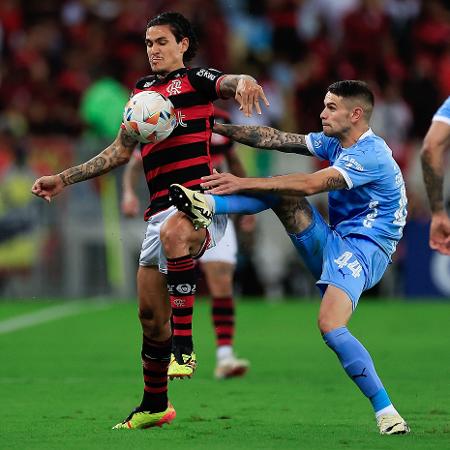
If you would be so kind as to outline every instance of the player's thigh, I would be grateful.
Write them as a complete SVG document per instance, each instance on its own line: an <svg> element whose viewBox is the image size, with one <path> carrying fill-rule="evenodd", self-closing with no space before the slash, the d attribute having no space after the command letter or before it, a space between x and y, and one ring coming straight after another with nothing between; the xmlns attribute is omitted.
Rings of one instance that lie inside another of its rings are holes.
<svg viewBox="0 0 450 450"><path fill-rule="evenodd" d="M323 268L324 250L327 244L329 238L332 232L329 226L316 208L308 203L306 207L310 212L310 219L304 223L309 225L301 231L296 233L287 233L293 244L303 260L305 264L316 280L320 278Z"/></svg>

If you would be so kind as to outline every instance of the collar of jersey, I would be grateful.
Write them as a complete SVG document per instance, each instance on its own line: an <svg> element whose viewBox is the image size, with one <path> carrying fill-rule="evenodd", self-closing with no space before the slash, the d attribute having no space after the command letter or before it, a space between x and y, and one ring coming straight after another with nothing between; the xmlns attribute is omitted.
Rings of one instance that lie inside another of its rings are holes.
<svg viewBox="0 0 450 450"><path fill-rule="evenodd" d="M350 149L357 145L359 142L367 137L374 135L374 133L370 127L367 131L362 134L354 144L349 147L345 147L345 148L341 146L341 149L345 151Z"/></svg>
<svg viewBox="0 0 450 450"><path fill-rule="evenodd" d="M155 76L157 84L158 83L159 83L163 84L174 78L183 74L187 71L187 68L186 67L182 67L171 72L164 77L161 78L157 76Z"/></svg>

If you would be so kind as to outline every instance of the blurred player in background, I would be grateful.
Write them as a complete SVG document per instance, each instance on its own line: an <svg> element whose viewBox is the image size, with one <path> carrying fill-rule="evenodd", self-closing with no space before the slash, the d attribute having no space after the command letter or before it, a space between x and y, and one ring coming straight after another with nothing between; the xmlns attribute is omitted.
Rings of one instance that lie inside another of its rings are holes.
<svg viewBox="0 0 450 450"><path fill-rule="evenodd" d="M409 432L409 427L393 405L375 369L371 356L365 348L348 330L347 324L363 292L378 283L386 269L402 235L407 213L407 198L402 174L387 144L370 130L369 123L374 103L374 96L366 83L356 80L346 80L330 85L324 99L324 108L321 114L323 132L306 135L282 132L268 127L217 125L215 131L250 146L316 157L330 162L330 167L311 174L298 173L268 178L239 178L229 174L215 174L205 177L201 187L209 189L212 196L195 193L178 186L171 186L172 198L182 201L177 204L182 211L187 203L202 203L216 214L229 213L255 213L271 207L279 217L293 243L317 281L322 297L318 320L318 325L326 344L335 352L347 374L371 402L381 434L404 434ZM323 218L317 209L304 198L320 192L329 192L330 226ZM237 192L245 192L253 195L270 193L259 197L229 195ZM206 221L198 214L196 223L206 225Z"/></svg>
<svg viewBox="0 0 450 450"><path fill-rule="evenodd" d="M244 375L249 366L249 361L237 358L233 350L233 343L235 327L235 307L233 295L233 278L236 264L237 252L237 240L233 222L229 217L224 235L215 247L208 249L199 260L212 298L212 314L217 348L216 352L217 362L215 370L215 378L221 379ZM136 193L136 187L139 179L142 175L142 161L141 152L136 149L131 160L126 166L123 177L122 212L129 217L134 217L139 213L140 207L139 199ZM240 160L235 151L229 138L213 133L211 139L210 151L213 167L221 171L227 170L237 176L245 176L245 171ZM230 123L228 113L214 106L215 123ZM254 223L254 216L245 216L240 219L247 221L247 228ZM178 373L170 370L175 366L171 364L168 371L169 378L177 377ZM174 348L174 353L178 353Z"/></svg>
<svg viewBox="0 0 450 450"><path fill-rule="evenodd" d="M171 422L176 414L167 397L167 373L172 346L171 312L173 317L173 338L180 353L176 362L181 370L193 372L196 364L192 341L192 315L196 286L193 257L200 257L205 250L219 241L225 231L226 219L214 220L208 229L196 229L188 218L170 206L168 189L171 183L177 182L188 187L200 188L201 177L213 172L209 150L213 116L212 100L235 97L245 115L250 116L254 109L261 114L259 100L269 105L262 89L253 78L247 75L226 75L216 70L203 68L189 69L184 65L195 56L197 41L189 21L179 13L164 13L151 19L147 24L145 43L152 74L137 82L134 93L149 89L167 96L173 103L177 117L177 126L169 137L161 142L142 146L141 153L151 200L145 215L148 225L140 256L140 265L137 276L139 305L139 317L143 331L142 357L144 382L144 391L141 403L125 420L114 427L123 429L146 428ZM69 185L98 176L128 162L137 143L121 129L115 141L108 147L89 161L55 175L42 177L34 182L32 193L49 201Z"/></svg>
<svg viewBox="0 0 450 450"><path fill-rule="evenodd" d="M445 208L443 188L444 184L444 172L445 174L444 154L450 147L450 97L448 97L433 117L431 125L424 139L421 154L421 158L424 180L432 215L431 219L429 243L431 248L445 255L450 255L450 219Z"/></svg>

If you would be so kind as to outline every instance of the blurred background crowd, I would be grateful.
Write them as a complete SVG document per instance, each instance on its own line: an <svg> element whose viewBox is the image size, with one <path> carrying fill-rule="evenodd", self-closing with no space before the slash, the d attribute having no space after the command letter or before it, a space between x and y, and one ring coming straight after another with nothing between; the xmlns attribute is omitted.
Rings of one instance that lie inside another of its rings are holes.
<svg viewBox="0 0 450 450"><path fill-rule="evenodd" d="M95 155L116 136L122 109L136 80L150 72L143 40L147 19L162 11L180 11L194 23L201 45L193 66L213 67L228 73L251 73L263 86L272 106L260 117L245 119L231 102L225 104L234 122L272 125L290 131L304 132L321 130L319 116L327 86L338 79L363 79L371 85L377 98L371 127L386 139L405 174L410 205L406 234L389 273L374 294L414 297L428 294L450 298L450 259L429 252L427 245L428 214L417 154L434 112L450 93L450 0L239 0L1 0L0 7L0 285L2 296L83 296L106 295L133 296L137 256L145 224L141 220L126 220L120 216L120 170L94 181L73 186L49 206L28 194L35 176L56 172ZM262 213L253 234L242 230L236 289L244 295L264 294L269 298L318 295L272 213ZM290 155L279 155L238 147L250 175L266 175L317 169L315 162ZM312 201L326 210L326 198L320 196ZM143 185L141 189L143 207L148 196Z"/></svg>

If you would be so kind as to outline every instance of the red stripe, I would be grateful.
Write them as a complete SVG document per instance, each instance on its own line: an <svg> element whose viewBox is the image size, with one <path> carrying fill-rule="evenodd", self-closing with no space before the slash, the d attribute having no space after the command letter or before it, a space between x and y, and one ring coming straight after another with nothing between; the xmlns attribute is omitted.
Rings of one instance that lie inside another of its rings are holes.
<svg viewBox="0 0 450 450"><path fill-rule="evenodd" d="M173 335L176 336L191 336L192 334L192 330L182 330L174 329L173 331Z"/></svg>
<svg viewBox="0 0 450 450"><path fill-rule="evenodd" d="M232 338L219 338L221 339L217 339L217 342L218 346L223 346L228 345L232 346L233 342Z"/></svg>
<svg viewBox="0 0 450 450"><path fill-rule="evenodd" d="M144 389L145 391L151 393L162 393L167 391L167 385L163 387L153 388L155 387L150 387L146 385L145 384Z"/></svg>
<svg viewBox="0 0 450 450"><path fill-rule="evenodd" d="M155 177L159 175L164 174L176 170L182 169L199 165L204 164L210 165L210 158L206 155L190 159L187 159L173 163L160 166L154 169L147 172L146 177L147 181L151 181Z"/></svg>
<svg viewBox="0 0 450 450"><path fill-rule="evenodd" d="M232 315L213 315L213 318L214 322L221 321L234 321L234 316Z"/></svg>
<svg viewBox="0 0 450 450"><path fill-rule="evenodd" d="M174 315L173 317L173 321L174 325L177 324L188 324L192 323L192 315L186 316L178 316Z"/></svg>
<svg viewBox="0 0 450 450"><path fill-rule="evenodd" d="M181 264L177 263L168 264L167 266L169 270L185 270L194 268L194 263L192 259L191 260L191 261L184 263Z"/></svg>
<svg viewBox="0 0 450 450"><path fill-rule="evenodd" d="M209 141L211 133L211 129L205 129L207 130L195 133L181 135L179 136L169 137L158 144L153 145L147 145L142 149L141 154L144 159L150 152L154 152L166 150L170 148L177 147L184 145L191 144L197 142L204 142Z"/></svg>

